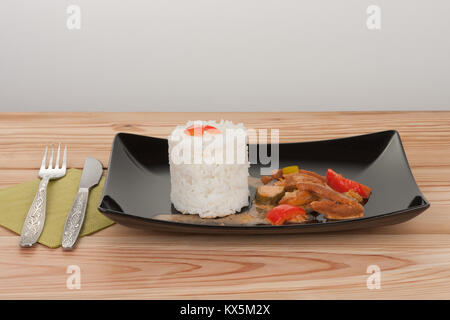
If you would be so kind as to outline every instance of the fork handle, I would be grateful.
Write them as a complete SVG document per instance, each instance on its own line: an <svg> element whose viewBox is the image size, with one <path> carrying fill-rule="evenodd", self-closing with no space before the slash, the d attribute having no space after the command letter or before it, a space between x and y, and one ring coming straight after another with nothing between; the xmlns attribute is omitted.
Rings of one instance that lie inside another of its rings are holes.
<svg viewBox="0 0 450 320"><path fill-rule="evenodd" d="M20 246L25 247L31 247L35 243L36 243L40 236L45 222L46 210L46 202L47 188L50 177L44 176L41 181L37 192L30 208L27 215L22 229L20 242Z"/></svg>
<svg viewBox="0 0 450 320"><path fill-rule="evenodd" d="M88 200L89 190L88 188L80 188L75 198L74 202L66 220L63 233L62 240L62 248L65 250L72 250L78 238L81 229L83 225L87 204Z"/></svg>

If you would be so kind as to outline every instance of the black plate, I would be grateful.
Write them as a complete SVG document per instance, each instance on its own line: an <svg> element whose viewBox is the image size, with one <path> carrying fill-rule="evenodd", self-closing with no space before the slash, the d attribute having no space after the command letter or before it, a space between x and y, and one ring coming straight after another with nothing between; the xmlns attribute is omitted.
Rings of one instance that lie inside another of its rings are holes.
<svg viewBox="0 0 450 320"><path fill-rule="evenodd" d="M332 140L296 143L279 144L280 167L295 165L324 175L327 169L331 168L349 178L371 187L373 192L365 207L364 218L341 221L328 221L319 215L312 223L276 226L255 224L254 222L244 223L238 218L244 217L248 208L244 208L243 212L227 218L213 219L201 219L197 216L180 214L171 206L167 140L125 133L120 133L115 136L103 195L98 209L112 220L128 226L162 230L209 233L302 233L346 230L394 224L406 221L425 211L430 205L419 189L411 172L398 132L394 131L385 131L376 133ZM259 175L261 164L252 164L250 168L250 177L249 182L252 200Z"/></svg>

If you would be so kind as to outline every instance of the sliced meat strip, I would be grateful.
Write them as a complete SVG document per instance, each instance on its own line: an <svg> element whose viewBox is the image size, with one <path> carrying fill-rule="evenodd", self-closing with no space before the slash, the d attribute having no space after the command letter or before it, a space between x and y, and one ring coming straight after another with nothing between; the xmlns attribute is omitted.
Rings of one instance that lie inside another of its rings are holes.
<svg viewBox="0 0 450 320"><path fill-rule="evenodd" d="M356 192L350 189L349 191L345 192L345 196L346 195L351 198L355 200L360 203L364 202L363 201L363 198Z"/></svg>
<svg viewBox="0 0 450 320"><path fill-rule="evenodd" d="M311 207L317 212L324 214L327 219L336 220L343 220L347 219L358 218L364 216L364 210L363 206L358 203L354 201L350 204L345 204L330 200L322 200L320 201L315 201L311 203Z"/></svg>
<svg viewBox="0 0 450 320"><path fill-rule="evenodd" d="M272 179L272 177L270 176L263 176L262 175L261 180L263 184L268 184Z"/></svg>
<svg viewBox="0 0 450 320"><path fill-rule="evenodd" d="M271 177L274 179L281 179L283 176L282 170L280 169L276 169L278 170L273 170L271 173Z"/></svg>
<svg viewBox="0 0 450 320"><path fill-rule="evenodd" d="M276 180L281 179L282 177L282 171L281 169L277 169L272 171L270 176L262 176L261 179L262 183L265 184L266 184L275 179Z"/></svg>
<svg viewBox="0 0 450 320"><path fill-rule="evenodd" d="M284 175L284 179L276 183L276 185L280 185L284 186L287 191L291 191L295 189L296 189L298 183L312 183L320 185L324 185L320 179L312 175L299 173L294 173L292 174Z"/></svg>
<svg viewBox="0 0 450 320"><path fill-rule="evenodd" d="M316 178L322 182L324 184L326 184L326 177L320 175L314 172L306 170L300 169L299 172L300 174L312 176Z"/></svg>
<svg viewBox="0 0 450 320"><path fill-rule="evenodd" d="M307 191L313 192L314 193L321 197L341 203L351 205L352 203L356 203L355 201L348 197L342 194L335 191L329 187L325 185L322 185L314 183L310 183L304 182L306 183L301 183L297 184L297 186L298 190Z"/></svg>
<svg viewBox="0 0 450 320"><path fill-rule="evenodd" d="M309 204L313 201L317 200L317 196L313 195L311 192L307 191L297 191L299 190L291 192L287 192L279 202L279 204L289 204L295 206L304 206Z"/></svg>

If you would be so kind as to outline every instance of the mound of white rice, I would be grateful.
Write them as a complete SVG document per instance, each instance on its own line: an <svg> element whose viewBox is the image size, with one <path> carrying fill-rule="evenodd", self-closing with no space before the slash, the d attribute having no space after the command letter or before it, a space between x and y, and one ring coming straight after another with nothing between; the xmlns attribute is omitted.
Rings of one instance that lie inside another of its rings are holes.
<svg viewBox="0 0 450 320"><path fill-rule="evenodd" d="M247 134L243 125L221 120L218 124L214 121L190 121L185 125L177 127L168 138L169 148L169 159L171 179L171 200L176 209L185 214L197 214L203 218L222 217L240 211L243 207L248 205L249 196L248 181L248 152L246 144ZM211 132L205 131L203 135L189 135L184 130L194 125L199 126L211 126L217 128L220 132Z"/></svg>

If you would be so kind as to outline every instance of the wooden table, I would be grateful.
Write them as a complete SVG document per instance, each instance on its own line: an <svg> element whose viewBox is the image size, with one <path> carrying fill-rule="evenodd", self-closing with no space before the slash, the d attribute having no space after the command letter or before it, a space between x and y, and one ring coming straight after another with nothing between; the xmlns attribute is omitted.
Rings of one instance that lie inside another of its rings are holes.
<svg viewBox="0 0 450 320"><path fill-rule="evenodd" d="M280 128L281 141L302 141L342 137L394 128L400 132L414 174L421 189L432 205L428 211L407 223L380 228L338 233L307 235L252 236L194 235L144 232L117 225L80 240L78 248L72 253L39 245L32 249L19 249L17 235L0 227L0 299L33 298L104 298L125 299L130 298L223 299L319 299L352 298L357 299L410 298L415 299L450 298L450 112L360 112L356 113L113 113L0 113L0 188L23 182L36 177L44 143L60 142L69 144L69 167L81 168L86 156L94 156L107 165L113 136L118 132L128 132L165 137L176 124L181 124L190 119L229 119L253 128ZM381 269L381 289L369 290L366 285L368 265L378 265ZM81 290L66 288L68 265L78 265L81 271Z"/></svg>

